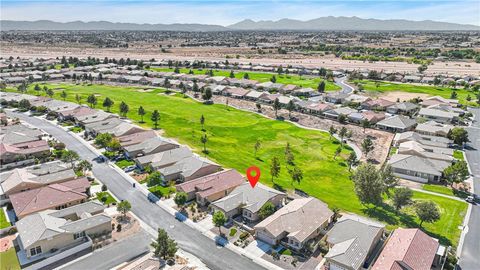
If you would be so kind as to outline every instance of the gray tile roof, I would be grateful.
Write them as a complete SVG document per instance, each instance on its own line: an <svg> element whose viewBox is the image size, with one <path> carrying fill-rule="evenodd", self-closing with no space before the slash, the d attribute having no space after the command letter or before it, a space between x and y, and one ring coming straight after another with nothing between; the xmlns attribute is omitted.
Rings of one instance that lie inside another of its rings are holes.
<svg viewBox="0 0 480 270"><path fill-rule="evenodd" d="M396 115L378 122L377 125L378 125L395 128L404 129L414 126L416 123L415 119L411 119L405 116L401 115Z"/></svg>
<svg viewBox="0 0 480 270"><path fill-rule="evenodd" d="M451 163L445 161L425 158L412 155L397 154L392 156L388 163L390 164L392 168L396 168L404 170L416 171L417 172L427 173L433 175L441 176L444 169L448 167Z"/></svg>

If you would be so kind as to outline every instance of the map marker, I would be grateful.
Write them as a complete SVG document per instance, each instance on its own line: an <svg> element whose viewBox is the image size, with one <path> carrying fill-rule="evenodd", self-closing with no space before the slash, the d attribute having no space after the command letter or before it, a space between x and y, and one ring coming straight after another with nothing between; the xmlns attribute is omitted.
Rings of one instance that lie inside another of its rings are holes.
<svg viewBox="0 0 480 270"><path fill-rule="evenodd" d="M249 181L252 188L254 188L258 181L260 177L260 170L259 168L255 166L250 166L246 171L247 177ZM253 171L255 175L252 175L252 173Z"/></svg>

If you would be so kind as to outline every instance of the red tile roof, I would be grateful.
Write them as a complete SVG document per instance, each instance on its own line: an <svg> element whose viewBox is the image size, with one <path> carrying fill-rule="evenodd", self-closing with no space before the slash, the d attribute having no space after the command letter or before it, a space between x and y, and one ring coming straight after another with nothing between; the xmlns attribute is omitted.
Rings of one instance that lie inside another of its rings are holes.
<svg viewBox="0 0 480 270"><path fill-rule="evenodd" d="M245 178L234 169L230 169L202 177L180 184L176 186L177 190L181 190L187 193L197 191L201 197L207 197L218 192L222 191L239 186L245 182Z"/></svg>
<svg viewBox="0 0 480 270"><path fill-rule="evenodd" d="M118 137L119 140L122 147L130 146L131 145L138 144L146 140L151 138L156 137L156 135L155 131L151 130L148 130L144 131L138 132L128 135L126 135Z"/></svg>
<svg viewBox="0 0 480 270"><path fill-rule="evenodd" d="M406 229L400 228L395 230L372 268L372 270L399 270L403 269L422 270L430 270L439 245L438 241L437 241L418 229Z"/></svg>
<svg viewBox="0 0 480 270"><path fill-rule="evenodd" d="M13 194L9 196L10 199L16 214L20 217L33 213L48 209L52 209L59 206L87 198L86 191L90 184L86 177L81 178L57 184L53 184L43 187Z"/></svg>

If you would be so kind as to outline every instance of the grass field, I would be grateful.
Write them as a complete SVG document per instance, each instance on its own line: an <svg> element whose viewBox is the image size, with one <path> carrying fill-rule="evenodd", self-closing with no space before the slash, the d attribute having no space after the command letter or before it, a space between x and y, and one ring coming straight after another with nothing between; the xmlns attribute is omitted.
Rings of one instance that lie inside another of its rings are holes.
<svg viewBox="0 0 480 270"><path fill-rule="evenodd" d="M171 186L167 187L162 187L164 186L156 185L158 186L153 186L147 189L158 197L166 197L173 193L175 193L175 187Z"/></svg>
<svg viewBox="0 0 480 270"><path fill-rule="evenodd" d="M105 205L108 205L116 202L116 201L113 197L109 192L97 192L96 195L97 199ZM105 201L102 201L103 196L104 197L106 197Z"/></svg>
<svg viewBox="0 0 480 270"><path fill-rule="evenodd" d="M440 96L446 98L450 98L453 91L454 90L457 92L457 98L460 103L473 106L479 106L475 102L476 98L476 94L475 92L463 89L453 89L452 88L436 86L421 85L405 84L382 81L377 82L369 80L357 80L353 82L358 82L362 84L365 90L374 92L378 92L382 93L384 92L395 91L426 94L433 96ZM469 94L472 99L469 103L466 99Z"/></svg>
<svg viewBox="0 0 480 270"><path fill-rule="evenodd" d="M464 156L463 151L458 150L454 150L453 157L458 160L464 160Z"/></svg>
<svg viewBox="0 0 480 270"><path fill-rule="evenodd" d="M10 226L11 226L10 221L9 223L6 217L5 211L1 208L0 209L0 229L6 228Z"/></svg>
<svg viewBox="0 0 480 270"><path fill-rule="evenodd" d="M122 160L115 162L116 165L122 169L123 169L129 166L134 165L135 165L135 162L131 160Z"/></svg>
<svg viewBox="0 0 480 270"><path fill-rule="evenodd" d="M47 86L55 90L55 97L59 98L59 90L65 90L68 94L67 100L73 101L75 93L81 95L85 101L87 94L99 94L99 105L107 95L115 102L112 112L118 112L118 105L123 99L130 107L129 117L138 122L140 118L135 112L141 104L148 113L144 118L146 122L143 126L152 126L149 113L158 108L161 115L159 125L163 130L166 137L175 138L181 143L191 146L197 153L201 153L203 146L200 140L202 133L199 121L201 114L205 117L205 127L208 138L207 146L209 158L227 168L236 168L242 175L249 166L256 165L261 169L260 182L270 186L276 185L281 189L290 190L297 188L325 202L331 207L337 207L343 210L372 217L390 224L391 228L402 226L414 226L418 223L411 213L398 215L389 205L374 208L362 205L354 194L345 159L351 151L345 148L336 160L332 159L339 142L329 140L329 133L299 128L292 124L268 119L256 114L242 111L221 105L205 105L188 98L183 98L181 94L166 95L160 89L149 92L139 93L136 88L117 87L101 85L72 85L68 84L50 85ZM457 244L459 234L458 227L462 222L467 204L437 196L428 195L430 199L436 202L446 213L438 223L424 225L432 235L440 235L443 243ZM284 149L288 141L295 156L295 163L303 172L304 177L300 184L292 184L284 159ZM280 177L272 182L269 171L269 165L273 156L279 157L282 163ZM254 146L257 139L261 142L261 147L257 154L257 159L254 155ZM416 193L415 197L420 198L425 195ZM451 220L443 220L447 217Z"/></svg>
<svg viewBox="0 0 480 270"><path fill-rule="evenodd" d="M0 253L0 269L3 270L21 270L18 259L16 255L15 248L11 248L6 251Z"/></svg>
<svg viewBox="0 0 480 270"><path fill-rule="evenodd" d="M265 82L270 81L273 75L275 75L278 83L286 84L290 84L297 85L301 87L310 87L317 90L318 85L323 79L319 77L306 76L292 75L281 75L277 74L256 72L234 71L235 77L239 79L243 78L244 74L248 73L250 79L255 80L261 82ZM326 84L326 91L340 90L341 88L333 83L325 80ZM229 77L231 71L225 70L217 70L213 70L215 76L222 76ZM175 70L172 68L149 68L153 71L164 72L172 72ZM191 69L196 74L206 74L204 73L210 69L197 70L199 69ZM187 73L191 70L184 68L180 69L180 73Z"/></svg>

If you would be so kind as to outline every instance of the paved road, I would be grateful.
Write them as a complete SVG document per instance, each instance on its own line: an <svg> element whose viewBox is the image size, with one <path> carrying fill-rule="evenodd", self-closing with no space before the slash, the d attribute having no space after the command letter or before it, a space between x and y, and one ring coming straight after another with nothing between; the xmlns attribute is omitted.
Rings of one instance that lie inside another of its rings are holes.
<svg viewBox="0 0 480 270"><path fill-rule="evenodd" d="M462 270L475 270L480 269L480 205L473 205L471 214L468 225L468 231L465 238L459 264ZM469 109L475 116L475 121L472 126L467 128L469 135L470 142L468 143L465 151L468 162L472 171L474 184L474 192L478 195L480 195L480 109Z"/></svg>
<svg viewBox="0 0 480 270"><path fill-rule="evenodd" d="M347 76L346 76L339 78L335 78L334 80L336 85L340 86L343 89L340 91L347 93L349 93L353 92L354 88L346 83L347 80Z"/></svg>
<svg viewBox="0 0 480 270"><path fill-rule="evenodd" d="M144 194L131 186L127 179L107 164L93 162L93 173L102 183L106 184L108 188L117 198L127 200L132 204L132 212L148 225L155 229L159 227L165 229L171 237L175 239L181 248L199 258L208 268L221 270L228 269L245 269L254 270L263 268L249 259L237 254L226 248L220 248L210 239L199 232L178 221L172 216L164 210L158 206L149 202ZM61 128L47 121L19 113L15 113L8 111L7 114L18 118L43 130L65 144L68 149L77 152L81 158L90 161L96 157L96 154L82 143L76 138Z"/></svg>
<svg viewBox="0 0 480 270"><path fill-rule="evenodd" d="M88 256L64 267L60 267L59 269L72 270L99 269L111 269L120 264L131 260L140 255L149 251L149 245L151 241L151 236L144 231L141 232L115 243L110 244L103 248L94 251Z"/></svg>

